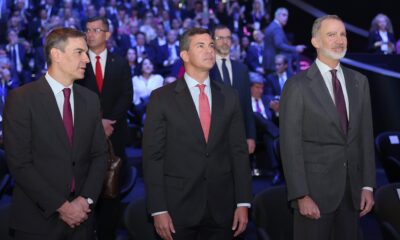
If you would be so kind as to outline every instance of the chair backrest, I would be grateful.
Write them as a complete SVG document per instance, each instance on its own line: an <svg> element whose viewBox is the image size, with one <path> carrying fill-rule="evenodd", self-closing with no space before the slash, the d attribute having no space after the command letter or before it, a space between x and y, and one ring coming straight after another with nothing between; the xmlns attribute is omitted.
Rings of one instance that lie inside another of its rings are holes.
<svg viewBox="0 0 400 240"><path fill-rule="evenodd" d="M377 215L382 227L383 233L390 236L389 239L400 239L400 183L393 183L382 186L377 190L375 196L375 205L374 210Z"/></svg>
<svg viewBox="0 0 400 240"><path fill-rule="evenodd" d="M389 182L400 182L400 132L385 132L378 135L375 140L375 144L377 156L381 162L387 176Z"/></svg>
<svg viewBox="0 0 400 240"><path fill-rule="evenodd" d="M124 215L124 220L125 226L128 231L133 239L134 240L157 240L158 238L153 225L151 218L148 214L146 210L145 198L143 198L131 203L126 209Z"/></svg>
<svg viewBox="0 0 400 240"><path fill-rule="evenodd" d="M282 185L269 188L261 192L256 195L253 202L252 217L254 222L258 229L262 231L265 230L268 235L270 239L277 240L289 240L293 238L293 216L292 211L287 200L287 193L286 186Z"/></svg>

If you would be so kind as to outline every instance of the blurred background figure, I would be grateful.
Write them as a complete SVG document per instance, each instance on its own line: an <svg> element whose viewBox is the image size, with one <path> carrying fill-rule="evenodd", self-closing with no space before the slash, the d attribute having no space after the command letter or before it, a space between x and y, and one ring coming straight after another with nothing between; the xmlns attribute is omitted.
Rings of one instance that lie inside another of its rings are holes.
<svg viewBox="0 0 400 240"><path fill-rule="evenodd" d="M389 18L384 14L380 13L375 16L371 23L371 26L368 39L368 49L370 52L382 54L391 54L395 53L395 47L396 41L394 36L392 24Z"/></svg>

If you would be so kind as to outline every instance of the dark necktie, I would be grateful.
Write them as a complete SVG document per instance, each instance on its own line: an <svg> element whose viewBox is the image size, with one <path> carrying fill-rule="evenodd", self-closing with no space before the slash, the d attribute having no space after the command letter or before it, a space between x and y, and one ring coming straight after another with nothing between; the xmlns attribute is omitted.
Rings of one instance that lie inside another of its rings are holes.
<svg viewBox="0 0 400 240"><path fill-rule="evenodd" d="M99 92L101 93L102 89L103 82L102 69L100 61L100 56L96 56L96 70L95 68L96 76L96 80Z"/></svg>
<svg viewBox="0 0 400 240"><path fill-rule="evenodd" d="M64 96L63 115L63 119L64 125L68 138L70 144L72 147L73 135L73 127L72 112L70 103L70 99L71 89L67 88L64 88L63 91ZM72 178L71 187L71 192L75 192L75 177Z"/></svg>
<svg viewBox="0 0 400 240"><path fill-rule="evenodd" d="M341 127L345 135L347 135L348 126L348 122L346 106L344 97L341 85L336 75L337 71L336 69L331 69L333 70L330 70L332 77L332 81L333 89L335 100L336 107L339 117Z"/></svg>
<svg viewBox="0 0 400 240"><path fill-rule="evenodd" d="M223 76L223 80L225 84L230 86L232 85L231 82L228 69L226 65L226 59L224 58L222 58L222 68Z"/></svg>

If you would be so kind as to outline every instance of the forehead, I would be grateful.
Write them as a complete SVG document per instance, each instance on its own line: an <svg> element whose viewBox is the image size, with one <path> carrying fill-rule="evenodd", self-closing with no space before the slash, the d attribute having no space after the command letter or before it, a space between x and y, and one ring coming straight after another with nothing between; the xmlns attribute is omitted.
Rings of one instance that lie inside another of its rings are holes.
<svg viewBox="0 0 400 240"><path fill-rule="evenodd" d="M209 34L198 34L196 35L195 35L191 37L190 38L190 45L195 45L200 43L207 44L207 45L213 43L213 41L210 36Z"/></svg>
<svg viewBox="0 0 400 240"><path fill-rule="evenodd" d="M84 49L82 50L87 51L87 46L86 42L84 38L76 37L78 38L68 38L68 40L66 42L65 48L71 50L80 49Z"/></svg>
<svg viewBox="0 0 400 240"><path fill-rule="evenodd" d="M89 22L85 25L88 26L95 28L96 27L103 27L103 22L100 20L95 20L97 21Z"/></svg>
<svg viewBox="0 0 400 240"><path fill-rule="evenodd" d="M225 28L221 29L217 29L215 32L216 35L230 35L231 33L231 32L228 28Z"/></svg>
<svg viewBox="0 0 400 240"><path fill-rule="evenodd" d="M345 32L346 30L344 25L343 22L335 19L327 19L323 21L322 20L320 31L323 32Z"/></svg>

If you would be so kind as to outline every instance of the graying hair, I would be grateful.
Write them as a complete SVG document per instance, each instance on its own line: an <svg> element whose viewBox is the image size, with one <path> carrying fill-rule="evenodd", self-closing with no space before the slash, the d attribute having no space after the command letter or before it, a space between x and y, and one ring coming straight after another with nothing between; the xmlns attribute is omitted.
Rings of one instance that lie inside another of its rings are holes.
<svg viewBox="0 0 400 240"><path fill-rule="evenodd" d="M341 18L336 15L324 15L324 16L317 18L314 22L312 28L312 37L316 37L317 34L321 27L322 22L329 19L336 20L343 22Z"/></svg>

